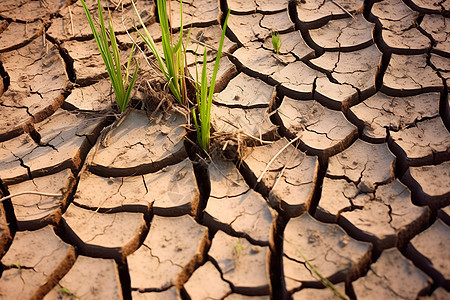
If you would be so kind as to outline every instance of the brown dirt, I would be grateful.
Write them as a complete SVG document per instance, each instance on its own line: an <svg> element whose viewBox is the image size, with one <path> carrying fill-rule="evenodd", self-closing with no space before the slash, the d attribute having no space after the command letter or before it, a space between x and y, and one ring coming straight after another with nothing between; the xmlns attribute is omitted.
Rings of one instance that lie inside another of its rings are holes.
<svg viewBox="0 0 450 300"><path fill-rule="evenodd" d="M306 264L303 254L318 271L335 285L336 291L351 299L448 299L450 291L450 113L448 91L450 84L450 1L427 0L298 0L184 0L183 23L192 30L187 59L191 74L195 74L195 53L202 61L203 49L196 40L217 47L226 8L231 10L225 45L217 80L212 115L215 148L208 162L197 159L186 134L187 115L176 105L168 105L163 82L138 51L141 71L129 111L118 120L114 95L79 0L8 0L0 2L0 197L28 191L62 195L20 194L0 203L0 299L302 299L339 299ZM133 45L126 33L137 19L129 2L101 1L110 9L122 55L125 59ZM158 46L162 47L153 1L135 1ZM279 30L282 43L279 55L274 54L270 31ZM180 25L179 2L171 4L176 35ZM210 77L216 53L209 48L206 55ZM95 16L96 0L86 0ZM160 99L165 101L158 111L154 111Z"/></svg>

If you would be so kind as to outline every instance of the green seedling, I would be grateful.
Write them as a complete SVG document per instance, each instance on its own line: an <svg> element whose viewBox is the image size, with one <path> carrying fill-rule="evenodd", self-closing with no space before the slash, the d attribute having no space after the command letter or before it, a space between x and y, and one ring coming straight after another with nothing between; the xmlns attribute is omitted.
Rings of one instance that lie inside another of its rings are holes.
<svg viewBox="0 0 450 300"><path fill-rule="evenodd" d="M103 11L100 0L98 0L99 29L97 29L84 0L81 1L97 45L104 62L115 93L117 103L121 112L124 112L130 99L132 89L135 83L139 66L136 61L136 67L130 82L129 79L129 73L131 61L135 46L134 43L128 60L125 74L123 74L119 51L112 23L111 14L109 13L108 31L106 28L103 15Z"/></svg>
<svg viewBox="0 0 450 300"><path fill-rule="evenodd" d="M159 68L164 75L168 83L170 91L180 104L187 105L187 99L186 76L187 72L186 59L186 52L182 42L183 36L182 0L180 1L181 21L179 38L176 44L173 43L173 35L170 27L168 14L166 4L166 0L156 0L160 25L164 60L158 52L154 41L143 22L135 5L133 0L132 0L132 4L139 19L139 21L144 31L145 35L138 31L137 31L157 60ZM190 30L188 35L186 45L189 40Z"/></svg>
<svg viewBox="0 0 450 300"><path fill-rule="evenodd" d="M164 75L168 82L170 91L179 103L188 107L189 103L187 96L187 88L186 81L187 77L186 50L183 41L182 1L180 1L181 20L180 29L180 35L176 44L172 43L173 35L170 26L166 3L166 0L156 0L161 30L161 35L164 59L158 52L154 41L141 18L133 0L132 4L139 19L139 21L144 31L144 34L138 31L139 34L156 58L160 70ZM210 115L212 100L219 63L221 56L229 12L228 13L225 20L211 81L208 90L207 73L206 69L207 63L206 47L204 51L203 62L203 66L200 80L197 72L195 83L197 108L192 109L192 114L197 134L197 140L199 145L207 152L209 151L210 135ZM190 34L190 30L187 37L186 45L189 42Z"/></svg>
<svg viewBox="0 0 450 300"><path fill-rule="evenodd" d="M242 250L244 249L242 245L239 240L239 238L236 242L235 247L234 246L235 250L236 256L239 256Z"/></svg>
<svg viewBox="0 0 450 300"><path fill-rule="evenodd" d="M296 250L305 261L306 263L309 267L319 278L323 285L328 288L337 296L341 299L346 300L348 300L348 298L343 295L335 287L332 283L317 270L303 254L300 250L296 248Z"/></svg>
<svg viewBox="0 0 450 300"><path fill-rule="evenodd" d="M197 134L197 139L200 146L207 152L209 152L210 136L210 118L212 99L214 91L217 72L218 72L219 64L221 57L227 24L227 23L230 12L229 10L224 22L222 33L216 59L210 84L209 90L208 92L207 76L207 72L206 68L207 64L206 57L206 46L205 48L203 58L203 64L201 78L201 83L199 86L198 78L198 74L195 82L196 90L196 96L198 107L198 117L195 109L193 109L192 114Z"/></svg>
<svg viewBox="0 0 450 300"><path fill-rule="evenodd" d="M279 51L281 47L281 41L280 34L276 31L272 31L271 37L272 39L272 44L275 51L277 55L279 55Z"/></svg>

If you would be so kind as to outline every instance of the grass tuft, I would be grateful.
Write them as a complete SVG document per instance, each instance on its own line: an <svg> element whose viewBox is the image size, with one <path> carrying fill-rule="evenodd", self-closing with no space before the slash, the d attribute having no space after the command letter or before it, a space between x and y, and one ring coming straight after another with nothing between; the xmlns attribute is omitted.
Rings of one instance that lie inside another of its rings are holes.
<svg viewBox="0 0 450 300"><path fill-rule="evenodd" d="M104 62L115 93L117 103L121 112L124 112L130 100L132 89L135 83L139 66L136 60L136 67L130 82L129 79L129 73L132 56L134 52L135 45L133 45L128 61L125 74L122 74L122 67L120 59L120 55L112 23L111 14L109 13L108 31L106 28L103 15L103 11L100 0L98 0L99 29L97 29L84 0L81 1L97 45Z"/></svg>
<svg viewBox="0 0 450 300"><path fill-rule="evenodd" d="M272 44L275 51L277 55L279 55L279 51L281 47L281 41L280 34L276 31L272 31L271 36L272 40Z"/></svg>
<svg viewBox="0 0 450 300"><path fill-rule="evenodd" d="M216 77L218 70L221 57L227 24L230 11L228 11L224 23L220 41L212 76L210 86L208 92L207 74L206 67L207 63L206 58L206 46L204 50L203 61L203 65L201 77L201 85L198 84L198 76L197 74L196 87L196 94L198 109L199 121L197 118L197 114L195 108L192 112L194 123L196 129L198 144L207 152L209 152L210 136L210 118L212 101L215 85Z"/></svg>
<svg viewBox="0 0 450 300"><path fill-rule="evenodd" d="M168 83L170 91L180 104L187 106L188 101L187 96L186 79L187 67L185 63L186 59L186 53L183 43L182 44L183 34L182 1L180 1L181 20L179 40L174 44L172 39L173 35L169 22L169 18L166 4L166 0L156 0L161 31L164 60L158 52L154 41L147 29L141 18L133 0L131 0L132 4L137 15L140 23L144 31L145 35L136 30L155 56L157 60L159 68L164 75Z"/></svg>

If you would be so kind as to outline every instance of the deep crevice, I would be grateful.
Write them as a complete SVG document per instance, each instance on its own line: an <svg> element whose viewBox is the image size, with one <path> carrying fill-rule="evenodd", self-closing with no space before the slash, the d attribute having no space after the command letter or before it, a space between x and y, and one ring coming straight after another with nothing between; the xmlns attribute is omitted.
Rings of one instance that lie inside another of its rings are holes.
<svg viewBox="0 0 450 300"><path fill-rule="evenodd" d="M47 34L46 33L46 38L58 48L59 53L63 60L66 68L66 71L69 81L73 83L76 83L76 75L74 67L74 60L70 55L67 49L63 48L60 43L54 39L54 38Z"/></svg>

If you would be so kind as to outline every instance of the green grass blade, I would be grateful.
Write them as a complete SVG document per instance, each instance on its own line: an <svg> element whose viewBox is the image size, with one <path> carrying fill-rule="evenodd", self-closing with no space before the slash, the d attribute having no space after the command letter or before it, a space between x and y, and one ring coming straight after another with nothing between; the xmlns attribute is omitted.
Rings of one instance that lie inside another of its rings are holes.
<svg viewBox="0 0 450 300"><path fill-rule="evenodd" d="M127 106L130 99L132 89L134 86L136 80L139 67L139 66L136 60L136 67L133 76L131 80L124 98L124 104L122 110L123 111L125 110L126 106Z"/></svg>

